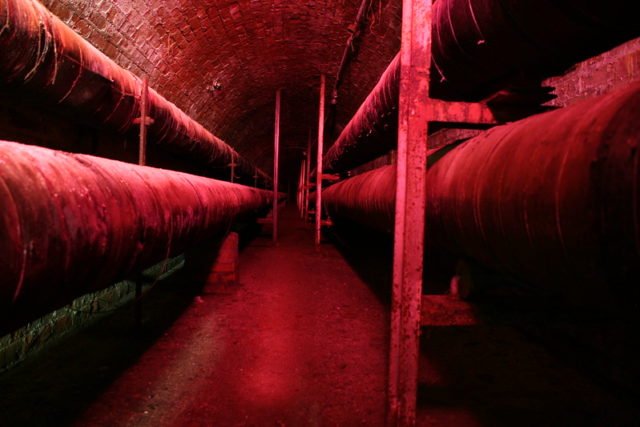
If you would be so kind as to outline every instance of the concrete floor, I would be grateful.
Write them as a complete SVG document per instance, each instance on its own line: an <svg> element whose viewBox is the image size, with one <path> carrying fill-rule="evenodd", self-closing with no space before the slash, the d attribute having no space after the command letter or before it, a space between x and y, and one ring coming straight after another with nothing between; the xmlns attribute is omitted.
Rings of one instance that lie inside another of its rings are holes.
<svg viewBox="0 0 640 427"><path fill-rule="evenodd" d="M384 415L388 314L388 255L346 246L326 243L317 252L313 244L311 227L302 223L292 209L284 210L279 247L274 247L267 236L255 237L241 253L241 277L239 285L197 288L185 272L158 286L145 300L143 325L135 328L131 308L122 310L0 377L0 426L29 425L124 426L258 426L383 425ZM571 362L510 325L481 323L469 326L441 325L424 331L418 425L464 426L581 425L638 425L638 412L630 396L598 384Z"/></svg>

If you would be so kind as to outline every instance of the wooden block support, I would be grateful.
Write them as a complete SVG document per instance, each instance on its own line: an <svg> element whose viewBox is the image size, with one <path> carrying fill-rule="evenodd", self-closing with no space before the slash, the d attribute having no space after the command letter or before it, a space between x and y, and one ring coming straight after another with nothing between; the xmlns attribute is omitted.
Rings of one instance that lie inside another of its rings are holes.
<svg viewBox="0 0 640 427"><path fill-rule="evenodd" d="M474 326L479 324L473 305L468 302L460 300L454 296L446 295L423 295L421 307L421 326Z"/></svg>
<svg viewBox="0 0 640 427"><path fill-rule="evenodd" d="M239 282L239 235L235 232L231 232L226 237L219 250L208 277L207 285L224 284L233 284Z"/></svg>
<svg viewBox="0 0 640 427"><path fill-rule="evenodd" d="M322 174L321 176L323 180L330 181L338 181L340 180L340 176L336 174Z"/></svg>

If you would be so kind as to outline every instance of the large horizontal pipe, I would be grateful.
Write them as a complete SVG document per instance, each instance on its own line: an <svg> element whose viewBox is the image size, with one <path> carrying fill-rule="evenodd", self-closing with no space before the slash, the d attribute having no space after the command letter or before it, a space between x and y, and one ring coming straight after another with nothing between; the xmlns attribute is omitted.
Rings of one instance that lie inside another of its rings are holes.
<svg viewBox="0 0 640 427"><path fill-rule="evenodd" d="M271 192L173 171L135 165L87 155L71 154L40 147L0 141L0 293L0 320L13 313L20 316L41 314L66 304L79 295L103 287L184 250L195 243L215 239L227 231L235 220L263 213L271 202Z"/></svg>
<svg viewBox="0 0 640 427"><path fill-rule="evenodd" d="M138 126L133 122L140 114L141 79L121 67L86 41L35 0L0 0L0 83L23 85L49 101L73 108L95 121L125 132ZM251 177L256 169L240 156L227 144L215 136L154 90L149 88L148 115L156 121L147 129L151 143L160 144L175 152L188 154L198 161L215 166L226 166L235 159L239 169ZM268 176L259 170L263 178Z"/></svg>
<svg viewBox="0 0 640 427"><path fill-rule="evenodd" d="M324 171L341 171L350 169L367 161L371 160L393 148L394 134L397 128L397 113L400 70L400 55L398 54L384 72L374 88L342 131L325 155L323 165Z"/></svg>
<svg viewBox="0 0 640 427"><path fill-rule="evenodd" d="M631 4L628 0L613 0L605 3L593 0L447 0L435 2L433 10L433 31L432 96L452 100L481 100L509 79L520 75L541 76L558 73L575 63L593 56L640 35L640 28L633 13L629 13Z"/></svg>
<svg viewBox="0 0 640 427"><path fill-rule="evenodd" d="M577 62L602 52L632 38L640 35L640 27L628 11L628 1L616 0L604 7L600 2L569 0L556 1L468 0L438 0L433 7L431 96L448 100L477 101L489 95L514 77L523 75L541 77L560 72ZM398 54L385 71L376 85L325 156L324 170L339 172L347 170L383 154L393 148L393 132L397 123L397 110L400 62Z"/></svg>
<svg viewBox="0 0 640 427"><path fill-rule="evenodd" d="M571 290L574 294L600 298L599 293L607 284L612 293L628 301L640 278L640 82L626 89L566 108L494 128L452 149L429 167L427 174L428 193L426 239L432 249L445 248L458 254L471 257L486 265L542 286ZM323 192L324 205L334 221L347 219L388 231L393 229L395 194L395 166L388 166L337 183Z"/></svg>

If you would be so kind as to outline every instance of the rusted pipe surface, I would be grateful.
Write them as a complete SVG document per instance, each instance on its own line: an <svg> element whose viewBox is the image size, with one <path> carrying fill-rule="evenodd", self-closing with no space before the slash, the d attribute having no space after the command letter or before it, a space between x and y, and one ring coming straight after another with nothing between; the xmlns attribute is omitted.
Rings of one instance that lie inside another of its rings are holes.
<svg viewBox="0 0 640 427"><path fill-rule="evenodd" d="M322 182L323 166L324 144L324 120L325 114L326 80L326 76L322 73L320 77L318 129L317 144L316 167L316 185L315 214L315 244L317 248L321 244L322 210Z"/></svg>
<svg viewBox="0 0 640 427"><path fill-rule="evenodd" d="M82 113L96 122L125 132L135 127L134 119L140 116L140 98L142 80L130 72L123 69L76 33L38 2L34 0L0 0L0 83L24 86L51 102L64 105ZM234 150L150 87L148 94L147 115L155 120L148 128L149 142L166 146L171 151L190 154L195 160L215 166L224 167L231 161ZM254 173L254 168L244 158L238 158L241 170L248 175Z"/></svg>
<svg viewBox="0 0 640 427"><path fill-rule="evenodd" d="M640 82L626 89L564 109L539 115L508 125L496 127L452 149L430 167L427 173L430 208L427 214L427 246L446 248L462 255L470 256L489 266L545 287L566 288L573 295L588 294L596 300L604 285L610 285L620 297L628 294L629 285L640 279L640 177L639 172L640 152ZM342 218L364 223L378 229L390 230L393 224L395 171L392 165L335 184L323 192L324 206L335 221Z"/></svg>
<svg viewBox="0 0 640 427"><path fill-rule="evenodd" d="M273 201L272 216L273 220L272 231L272 240L275 245L278 241L278 213L279 169L280 136L281 91L279 88L276 92L275 105L274 130L273 176Z"/></svg>
<svg viewBox="0 0 640 427"><path fill-rule="evenodd" d="M430 92L432 97L460 101L478 101L504 86L510 79L519 76L541 77L559 73L575 63L602 52L634 37L640 36L640 28L629 13L627 1L615 0L604 7L600 2L571 0L556 1L546 0L541 2L497 0L441 0L434 3L432 38L433 46ZM380 156L394 147L397 122L397 105L400 63L397 55L353 117L327 152L324 163L326 171L342 172Z"/></svg>
<svg viewBox="0 0 640 427"><path fill-rule="evenodd" d="M444 0L435 3L432 30L433 50L431 95L435 97L452 100L476 101L490 94L510 79L519 75L546 76L560 72L575 63L600 53L634 37L640 36L640 28L634 15L629 12L630 3L626 0L613 0L605 4L597 1L569 0L547 0L525 1L501 0Z"/></svg>
<svg viewBox="0 0 640 427"><path fill-rule="evenodd" d="M399 53L387 68L374 88L367 97L326 154L323 163L326 172L348 169L363 163L376 157L392 148L396 137L400 70L400 58Z"/></svg>
<svg viewBox="0 0 640 427"><path fill-rule="evenodd" d="M0 141L0 257L0 319L13 310L18 313L40 314L70 302L72 298L110 284L139 270L180 252L196 242L215 238L228 230L234 220L247 216L256 215L271 203L271 192L172 171L134 165L86 155L71 154L39 147Z"/></svg>

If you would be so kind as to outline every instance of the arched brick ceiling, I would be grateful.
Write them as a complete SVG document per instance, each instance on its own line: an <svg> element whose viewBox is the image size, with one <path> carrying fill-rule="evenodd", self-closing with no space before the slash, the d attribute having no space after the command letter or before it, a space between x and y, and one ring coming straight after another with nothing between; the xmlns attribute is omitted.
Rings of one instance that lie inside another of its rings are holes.
<svg viewBox="0 0 640 427"><path fill-rule="evenodd" d="M316 134L319 75L324 72L328 78L328 95L361 0L44 0L45 5L84 37L122 66L138 75L148 75L152 86L194 118L267 171L271 171L275 90L282 87L282 122L283 166L293 165L299 161L300 147L305 145L310 129ZM347 122L399 48L401 0L371 0L369 15L358 56L350 66L341 89L337 112L338 129ZM207 90L214 82L220 82L221 90Z"/></svg>

